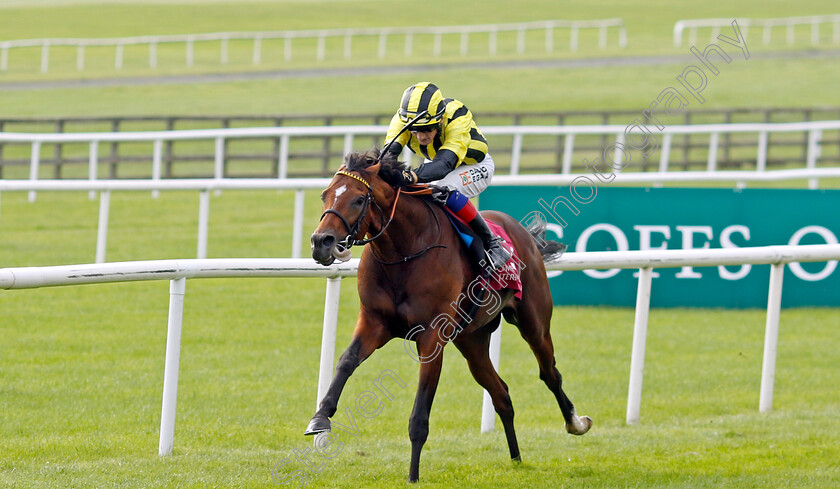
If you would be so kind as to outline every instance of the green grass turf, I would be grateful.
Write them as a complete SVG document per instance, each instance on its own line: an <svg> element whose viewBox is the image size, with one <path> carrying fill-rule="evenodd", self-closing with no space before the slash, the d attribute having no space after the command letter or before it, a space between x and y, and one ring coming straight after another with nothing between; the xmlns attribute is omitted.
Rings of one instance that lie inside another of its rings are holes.
<svg viewBox="0 0 840 489"><path fill-rule="evenodd" d="M165 281L0 292L0 487L272 487L271 469L288 457L287 471L306 470L293 454L312 445L301 433L314 411L324 288L324 280L241 279L188 281L174 455L157 457L168 289ZM455 349L448 349L420 471L422 487L762 487L835 487L840 485L840 425L836 349L840 320L837 309L783 310L773 413L758 414L764 311L658 310L652 311L640 425L624 425L633 310L606 308L556 308L552 327L559 367L580 413L593 416L596 427L582 439L566 435L554 400L538 379L535 360L512 326L504 326L501 374L511 388L524 463L510 463L499 423L493 434L479 435L480 392ZM54 115L390 112L402 89L421 78L432 79L475 110L644 109L686 66L673 64L632 68L471 70L469 74L451 68L396 75L294 79L275 81L1 92L0 115ZM392 2L284 2L189 4L90 2L83 5L40 1L45 8L3 8L3 38L62 36L97 37L141 34L378 25L423 25L415 9L395 8ZM688 53L670 47L672 22L682 18L735 16L772 17L833 12L831 2L709 2L674 4L649 1L562 5L553 2L489 2L481 4L425 2L424 12L451 11L450 24L565 18L625 17L631 47L603 54ZM343 410L387 368L407 382L373 419L358 418L359 436L344 435L344 450L309 481L308 487L400 487L408 472L407 426L418 370L395 341L365 363L349 383L339 408ZM33 205L20 193L4 193L0 202L0 263L1 267L93 262L98 204L83 193L41 193ZM838 105L835 64L831 60L735 60L708 84L705 107ZM192 193L166 192L154 201L146 193L113 193L108 260L195 257L198 196ZM209 257L290 256L291 192L226 192L211 199ZM358 304L353 279L342 285L338 349L348 344ZM314 226L320 209L315 192L307 195L306 222ZM0 80L42 79L41 75L7 73ZM578 57L602 54L583 43ZM46 79L76 76L70 71L50 73ZM150 74L146 69L126 67L125 74ZM112 75L105 63L95 76Z"/></svg>
<svg viewBox="0 0 840 489"><path fill-rule="evenodd" d="M409 450L406 429L418 371L397 340L376 354L355 373L338 408L354 412L359 434L340 436L344 449L314 475L294 455L312 445L301 433L313 412L320 334L323 281L257 279L192 281L188 282L174 455L162 458L156 456L164 349L167 287L164 282L5 292L2 296L2 437L0 480L5 487L269 487L272 467L289 458L280 476L302 469L311 477L310 487L394 487L404 484ZM557 308L553 328L555 347L566 388L581 413L593 416L596 427L581 439L565 434L558 408L537 377L536 362L512 327L504 327L501 371L511 390L524 462L520 465L509 462L500 425L493 434L479 435L480 392L455 349L448 352L431 420L431 433L421 461L422 487L835 487L840 480L836 462L840 449L836 365L837 311L806 309L783 312L774 412L760 415L757 410L763 319L761 311L666 310L652 312L641 424L627 427L623 420L633 312L622 309ZM367 420L354 411L353 402L387 368L407 383L405 390L392 385L393 401L384 401L379 416ZM352 279L343 286L338 345L347 345L355 309Z"/></svg>
<svg viewBox="0 0 840 489"><path fill-rule="evenodd" d="M827 0L812 0L792 3L779 1L763 2L752 0L733 3L721 1L672 4L654 0L616 1L562 4L549 0L532 0L518 3L493 0L478 4L428 0L421 5L401 6L381 1L269 2L133 2L12 2L4 10L3 40L60 37L115 37L231 31L259 31L329 29L347 27L386 27L481 24L524 22L551 19L584 20L622 17L627 27L628 48L619 49L616 30L609 32L609 48L603 51L598 48L598 33L594 30L582 30L578 52L569 52L569 31L558 28L554 33L554 52L545 53L545 32L535 31L526 35L526 52L517 55L516 33L501 33L498 38L498 59L569 57L576 58L609 55L670 53L681 52L673 46L673 25L677 20L703 18L766 18L835 13L835 5ZM257 69L267 69L327 65L386 65L440 61L454 63L460 61L460 36L454 34L443 39L443 54L439 59L431 55L431 36L419 36L415 41L411 60L404 57L404 39L398 36L390 38L386 58L380 59L377 54L379 40L375 37L354 39L352 60L344 60L343 38L330 39L327 44L327 58L316 62L314 40L294 40L292 60L285 60L283 41L264 41L263 62ZM196 44L196 66L185 68L184 45L158 46L158 69L148 68L148 47L126 46L124 67L118 73L114 68L114 48L87 48L85 76L214 71L251 70L252 43L232 42L229 47L229 64L221 67L218 42ZM40 48L15 49L10 53L8 77L40 79ZM796 29L797 40L791 47L786 43L784 30L776 28L771 45L763 46L760 31L755 29L752 34L754 50L781 50L811 48L810 26L801 26ZM75 48L54 47L51 51L50 77L78 77ZM476 34L470 37L470 59L489 59L487 35ZM830 26L822 26L818 49L835 47ZM698 33L698 44L705 45L709 30Z"/></svg>

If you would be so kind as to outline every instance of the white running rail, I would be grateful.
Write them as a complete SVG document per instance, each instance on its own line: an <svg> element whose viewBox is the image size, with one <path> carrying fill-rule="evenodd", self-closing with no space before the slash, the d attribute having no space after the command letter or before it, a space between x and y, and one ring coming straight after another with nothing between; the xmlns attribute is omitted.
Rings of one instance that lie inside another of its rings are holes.
<svg viewBox="0 0 840 489"><path fill-rule="evenodd" d="M597 29L599 33L599 49L603 50L607 48L609 29L618 29L618 45L623 48L627 46L627 33L622 18L595 20L552 20L517 23L423 27L353 28L337 29L320 29L289 31L231 32L128 37L118 38L61 38L10 40L0 42L0 72L8 71L9 61L9 51L13 48L41 48L40 72L45 73L49 71L50 48L58 46L76 48L76 70L82 72L85 68L85 49L89 47L111 47L115 48L114 67L119 71L124 65L124 51L126 46L148 45L148 64L150 68L158 68L158 46L162 44L183 44L185 49L184 60L185 66L190 67L195 65L195 43L219 42L219 64L226 65L229 61L229 41L248 41L252 42L251 63L256 66L262 63L263 40L283 40L283 61L292 61L293 53L292 49L293 40L316 40L316 61L325 60L327 40L331 38L343 39L343 59L352 59L353 39L360 37L377 38L377 56L381 59L386 56L388 37L403 37L403 51L405 58L415 53L414 36L432 36L432 53L436 58L442 55L443 36L459 36L459 55L466 56L469 52L469 35L488 34L487 53L492 56L497 54L499 33L516 31L516 50L518 54L525 53L526 31L545 30L544 46L547 53L554 52L555 29L569 30L569 50L576 51L579 46L579 31L586 29Z"/></svg>
<svg viewBox="0 0 840 489"><path fill-rule="evenodd" d="M303 233L304 190L325 188L330 180L321 178L287 178L290 139L294 137L337 136L344 138L344 154L353 151L355 136L384 136L387 126L360 126L237 128L176 131L89 133L0 133L0 143L22 143L30 146L30 180L0 180L0 191L27 191L31 202L35 200L37 191L89 191L92 200L100 192L99 226L95 262L100 263L106 259L110 191L151 191L154 197L160 190L196 190L200 192L197 258L206 258L210 190L278 189L295 191L294 219L292 239L292 258L300 258ZM818 121L820 122L724 124L665 126L661 133L661 147L669 149L673 136L684 134L710 134L707 169L703 171L669 172L670 150L661 151L658 172L640 172L622 171L616 182L623 184L651 183L657 185L667 182L732 181L739 183L807 179L809 188L816 189L820 178L840 177L840 168L818 168L823 132L840 130L840 121ZM571 174L573 150L576 135L607 135L624 145L628 126L614 125L594 126L487 126L482 131L489 136L512 136L511 175L495 175L492 185L567 185L582 174ZM278 138L280 142L277 178L255 179L224 179L224 140L256 137ZM152 144L151 166L153 178L148 180L96 180L99 163L98 145L110 142L148 142ZM215 140L214 179L161 179L164 141ZM89 149L89 178L85 180L38 180L42 145L50 143L85 143ZM539 135L563 136L565 147L561 174L543 175L518 175L522 153L523 137ZM757 133L756 171L722 171L717 169L719 134ZM768 139L771 133L806 133L808 142L804 168L766 171Z"/></svg>
<svg viewBox="0 0 840 489"><path fill-rule="evenodd" d="M786 41L789 46L795 42L795 27L801 25L810 25L810 39L813 46L820 44L820 25L825 24L833 25L832 34L832 42L840 45L840 13L831 15L822 15L764 19L737 19L738 24L746 40L750 27L762 28L762 44L767 45L771 43L772 31L774 27L784 27L786 32ZM674 46L678 48L682 46L683 34L685 30L689 31L688 43L694 45L697 41L697 32L699 28L711 28L711 42L715 42L722 28L730 28L733 19L729 19L701 19L681 20L675 23L673 31L673 38Z"/></svg>
<svg viewBox="0 0 840 489"><path fill-rule="evenodd" d="M335 354L335 341L341 277L357 275L358 259L325 267L315 264L311 259L215 259L193 260L188 259L42 267L10 268L0 269L0 289L18 289L54 286L149 280L170 280L170 295L159 449L159 455L171 455L173 447L183 308L187 279L204 278L262 277L326 277L327 281L317 402L323 397L331 380ZM639 269L639 275L626 419L628 425L640 421L641 397L653 268L700 267L724 265L771 264L759 406L760 412L769 412L772 406L782 289L782 281L785 264L794 262L832 262L834 267L840 258L840 245L802 245L720 249L566 253L558 261L546 264L548 270L579 270L612 268ZM482 415L482 431L493 430L495 415L485 393ZM494 364L497 365L501 328L494 333Z"/></svg>

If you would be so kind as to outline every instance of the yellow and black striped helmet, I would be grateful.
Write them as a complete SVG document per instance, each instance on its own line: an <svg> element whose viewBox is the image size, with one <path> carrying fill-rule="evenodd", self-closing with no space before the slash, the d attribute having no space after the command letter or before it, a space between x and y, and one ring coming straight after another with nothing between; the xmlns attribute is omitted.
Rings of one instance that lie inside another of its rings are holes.
<svg viewBox="0 0 840 489"><path fill-rule="evenodd" d="M425 126L439 123L443 115L446 103L439 88L430 82L421 82L407 88L403 94L398 114L403 123L407 123L419 115L424 114L416 121L415 126Z"/></svg>

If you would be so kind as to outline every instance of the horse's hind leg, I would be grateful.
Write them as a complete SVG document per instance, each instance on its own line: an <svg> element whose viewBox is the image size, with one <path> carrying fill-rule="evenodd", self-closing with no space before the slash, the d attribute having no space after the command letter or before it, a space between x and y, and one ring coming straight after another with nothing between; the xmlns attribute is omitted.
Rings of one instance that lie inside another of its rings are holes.
<svg viewBox="0 0 840 489"><path fill-rule="evenodd" d="M551 311L551 307L542 307L543 313L541 313L533 302L520 301L515 310L511 309L503 310L506 320L511 323L517 325L522 336L530 346L538 362L540 371L540 378L554 395L558 403L564 418L567 432L577 435L583 435L591 428L592 420L587 416L578 417L573 404L562 389L562 377L556 367L553 345L549 330Z"/></svg>
<svg viewBox="0 0 840 489"><path fill-rule="evenodd" d="M490 393L494 407L503 424L511 458L515 461L521 461L519 449L514 427L514 411L507 386L499 376L492 364L489 355L489 348L490 334L495 328L493 324L499 325L501 316L497 316L494 320L479 330L468 335L463 333L457 337L454 342L456 346L466 359L471 373L478 384Z"/></svg>

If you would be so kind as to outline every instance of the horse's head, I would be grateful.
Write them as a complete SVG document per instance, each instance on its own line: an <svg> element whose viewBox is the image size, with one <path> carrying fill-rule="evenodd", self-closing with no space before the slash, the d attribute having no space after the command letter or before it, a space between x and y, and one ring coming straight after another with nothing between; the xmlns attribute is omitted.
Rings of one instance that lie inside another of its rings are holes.
<svg viewBox="0 0 840 489"><path fill-rule="evenodd" d="M364 236L368 232L373 214L384 222L385 217L381 209L394 194L392 186L386 182L399 165L391 157L380 163L378 150L374 149L364 153L351 153L345 156L345 162L336 173L330 184L321 194L323 204L321 221L311 236L312 257L321 265L330 265L337 259L344 261L350 258L350 249L353 244L362 244Z"/></svg>

